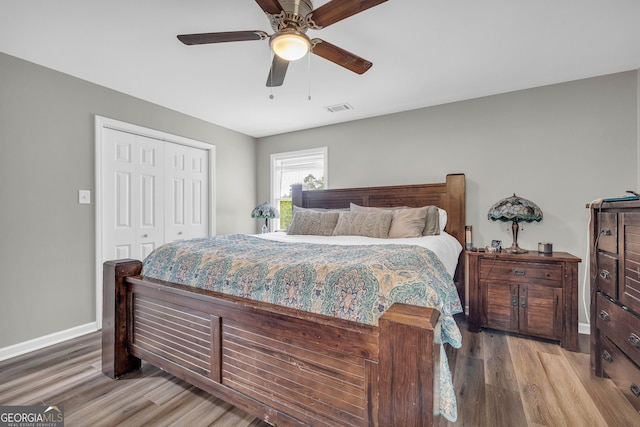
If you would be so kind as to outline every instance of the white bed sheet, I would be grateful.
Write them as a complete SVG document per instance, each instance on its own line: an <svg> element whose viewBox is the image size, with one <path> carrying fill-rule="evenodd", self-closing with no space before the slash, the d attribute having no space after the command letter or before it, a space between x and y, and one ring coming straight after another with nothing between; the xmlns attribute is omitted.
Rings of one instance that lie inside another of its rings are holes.
<svg viewBox="0 0 640 427"><path fill-rule="evenodd" d="M278 231L269 233L255 235L261 238L285 242L296 242L326 244L349 245L373 245L396 244L415 245L427 248L434 252L443 264L446 270L453 278L462 248L461 244L452 236L445 232L441 232L439 236L425 236L414 238L399 238L389 239L373 238L358 236L327 236L305 235L289 235L285 232Z"/></svg>

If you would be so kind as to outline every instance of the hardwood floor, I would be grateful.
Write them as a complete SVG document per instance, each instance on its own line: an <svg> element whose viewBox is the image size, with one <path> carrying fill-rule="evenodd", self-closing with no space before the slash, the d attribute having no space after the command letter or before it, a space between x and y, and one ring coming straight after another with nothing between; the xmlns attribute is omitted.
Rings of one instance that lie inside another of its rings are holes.
<svg viewBox="0 0 640 427"><path fill-rule="evenodd" d="M0 362L0 405L60 405L64 407L65 426L186 426L193 427L202 426L267 427L267 424L150 365L144 363L140 371L130 374L116 381L104 376L101 371L101 334L97 332L76 339L6 361Z"/></svg>
<svg viewBox="0 0 640 427"><path fill-rule="evenodd" d="M464 426L482 427L555 426L605 426L616 427L640 425L640 416L609 380L591 377L589 367L588 338L581 343L584 353L567 352L556 344L511 335L496 331L484 331L478 334L468 333L465 322L460 322L463 335L463 348L448 352L458 398L459 416L455 424L442 419L441 427ZM0 405L63 405L65 412L65 421L67 426L212 426L263 427L267 424L147 364L140 371L114 382L100 372L100 333L95 333L0 363Z"/></svg>
<svg viewBox="0 0 640 427"><path fill-rule="evenodd" d="M465 321L458 321L463 335L463 347L457 350L449 349L448 354L458 401L458 420L454 423L441 419L441 427L465 426L482 427L556 426L623 427L640 425L640 416L610 380L590 376L589 336L580 335L580 353L566 351L557 344L491 330L484 330L477 334L468 332Z"/></svg>

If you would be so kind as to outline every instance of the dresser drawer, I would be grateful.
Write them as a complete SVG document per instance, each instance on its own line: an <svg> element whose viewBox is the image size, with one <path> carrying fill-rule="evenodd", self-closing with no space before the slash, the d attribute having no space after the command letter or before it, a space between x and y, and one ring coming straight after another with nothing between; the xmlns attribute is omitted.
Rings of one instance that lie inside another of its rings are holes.
<svg viewBox="0 0 640 427"><path fill-rule="evenodd" d="M602 367L606 375L613 380L616 385L635 408L636 410L640 411L640 368L627 358L605 335L601 335L601 349Z"/></svg>
<svg viewBox="0 0 640 427"><path fill-rule="evenodd" d="M617 213L607 212L599 212L598 215L599 231L598 229L599 234L597 237L597 249L613 253L617 253L618 249L617 234Z"/></svg>
<svg viewBox="0 0 640 427"><path fill-rule="evenodd" d="M600 331L605 334L636 363L640 363L640 319L632 313L626 310L599 294L597 300L597 313L596 324Z"/></svg>
<svg viewBox="0 0 640 427"><path fill-rule="evenodd" d="M512 261L508 261L496 259L482 259L480 263L480 276L481 280L496 280L523 283L531 283L558 287L562 286L562 280L563 268L561 264L557 263L532 263Z"/></svg>
<svg viewBox="0 0 640 427"><path fill-rule="evenodd" d="M618 268L618 259L605 253L599 252L597 255L597 290L599 290L617 300L617 298Z"/></svg>

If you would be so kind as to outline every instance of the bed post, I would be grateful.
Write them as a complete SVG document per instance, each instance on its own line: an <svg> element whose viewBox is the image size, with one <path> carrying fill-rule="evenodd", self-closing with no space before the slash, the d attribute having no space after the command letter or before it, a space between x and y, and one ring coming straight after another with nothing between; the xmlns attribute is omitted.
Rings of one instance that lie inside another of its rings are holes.
<svg viewBox="0 0 640 427"><path fill-rule="evenodd" d="M402 420L402 425L428 427L439 425L439 417L437 409L439 393L439 382L438 378L440 351L434 337L439 343L439 336L433 337L440 313L435 309L404 304L396 303L379 318L379 413L378 425L383 426L397 425L398 420Z"/></svg>
<svg viewBox="0 0 640 427"><path fill-rule="evenodd" d="M105 262L103 268L103 311L102 334L102 370L104 374L112 378L116 378L126 373L140 368L141 360L132 356L127 351L128 313L128 300L124 279L129 276L135 276L141 273L142 265L140 261L126 259L122 260Z"/></svg>
<svg viewBox="0 0 640 427"><path fill-rule="evenodd" d="M449 174L446 176L447 198L447 206L443 208L448 211L449 217L456 220L447 221L446 231L458 240L462 246L463 250L459 257L458 263L454 277L454 281L459 294L462 306L464 307L466 303L465 280L465 258L464 250L465 246L466 204L466 178L464 174Z"/></svg>

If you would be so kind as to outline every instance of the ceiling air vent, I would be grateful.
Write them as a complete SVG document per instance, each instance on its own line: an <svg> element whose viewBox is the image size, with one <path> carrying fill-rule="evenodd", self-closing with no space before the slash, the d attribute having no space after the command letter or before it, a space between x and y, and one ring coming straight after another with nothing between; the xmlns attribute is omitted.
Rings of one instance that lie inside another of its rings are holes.
<svg viewBox="0 0 640 427"><path fill-rule="evenodd" d="M350 104L346 103L341 103L343 104L338 104L330 106L324 107L327 111L333 113L348 110L352 110L353 108Z"/></svg>

